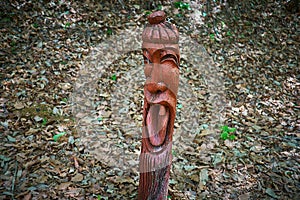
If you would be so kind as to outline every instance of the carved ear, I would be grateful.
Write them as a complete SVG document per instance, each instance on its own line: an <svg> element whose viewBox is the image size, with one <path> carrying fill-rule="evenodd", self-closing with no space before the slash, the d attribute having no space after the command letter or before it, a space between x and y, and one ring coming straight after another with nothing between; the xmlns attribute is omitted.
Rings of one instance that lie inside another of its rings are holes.
<svg viewBox="0 0 300 200"><path fill-rule="evenodd" d="M180 66L180 55L178 54L176 54L178 61L178 66Z"/></svg>

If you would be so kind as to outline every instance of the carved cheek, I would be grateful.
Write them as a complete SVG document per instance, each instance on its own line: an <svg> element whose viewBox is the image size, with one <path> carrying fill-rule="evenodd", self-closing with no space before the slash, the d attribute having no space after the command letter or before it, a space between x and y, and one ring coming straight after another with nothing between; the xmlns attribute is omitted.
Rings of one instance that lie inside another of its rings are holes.
<svg viewBox="0 0 300 200"><path fill-rule="evenodd" d="M144 71L144 73L146 77L147 78L151 77L151 73L152 69L153 65L152 67L153 64L145 64Z"/></svg>
<svg viewBox="0 0 300 200"><path fill-rule="evenodd" d="M167 85L169 90L170 90L176 95L177 95L179 80L179 70L175 64L174 62L168 61L163 63L163 75L165 84Z"/></svg>
<svg viewBox="0 0 300 200"><path fill-rule="evenodd" d="M169 84L172 92L177 96L179 81L179 70L176 66L176 68L172 68L171 73L169 73L171 77L170 78L170 82Z"/></svg>

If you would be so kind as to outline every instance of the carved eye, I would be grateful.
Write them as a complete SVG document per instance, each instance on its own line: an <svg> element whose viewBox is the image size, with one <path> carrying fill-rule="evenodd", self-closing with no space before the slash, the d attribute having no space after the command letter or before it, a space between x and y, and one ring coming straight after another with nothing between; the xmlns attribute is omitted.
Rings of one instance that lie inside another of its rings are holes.
<svg viewBox="0 0 300 200"><path fill-rule="evenodd" d="M178 61L177 57L171 54L166 54L168 55L164 55L161 59L161 63L162 63L166 61L171 61L175 63L177 65L178 65Z"/></svg>
<svg viewBox="0 0 300 200"><path fill-rule="evenodd" d="M152 63L145 55L144 58L144 64L151 64Z"/></svg>
<svg viewBox="0 0 300 200"><path fill-rule="evenodd" d="M143 49L143 52L144 64L148 64L152 63L151 58L151 56L147 49Z"/></svg>

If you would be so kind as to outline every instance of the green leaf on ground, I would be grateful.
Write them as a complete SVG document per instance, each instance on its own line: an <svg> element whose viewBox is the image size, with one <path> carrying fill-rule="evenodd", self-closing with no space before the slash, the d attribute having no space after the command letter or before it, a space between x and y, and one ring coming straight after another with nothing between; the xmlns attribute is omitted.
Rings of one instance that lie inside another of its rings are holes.
<svg viewBox="0 0 300 200"><path fill-rule="evenodd" d="M187 10L190 10L190 5L187 3L180 1L176 1L178 2L174 2L175 9L176 8Z"/></svg>
<svg viewBox="0 0 300 200"><path fill-rule="evenodd" d="M228 139L229 135L228 132L225 132L221 133L221 137L220 135L221 139L225 140Z"/></svg>
<svg viewBox="0 0 300 200"><path fill-rule="evenodd" d="M114 74L111 76L111 80L116 81L117 79L116 75Z"/></svg>
<svg viewBox="0 0 300 200"><path fill-rule="evenodd" d="M107 29L106 33L108 34L106 35L112 35L112 29Z"/></svg>
<svg viewBox="0 0 300 200"><path fill-rule="evenodd" d="M234 135L230 135L229 138L229 140L233 141L234 139L235 141L236 136Z"/></svg>
<svg viewBox="0 0 300 200"><path fill-rule="evenodd" d="M61 132L61 133L54 135L53 138L54 141L57 142L59 138L66 134L66 132Z"/></svg>
<svg viewBox="0 0 300 200"><path fill-rule="evenodd" d="M42 125L46 125L47 123L47 119L45 118L43 118Z"/></svg>

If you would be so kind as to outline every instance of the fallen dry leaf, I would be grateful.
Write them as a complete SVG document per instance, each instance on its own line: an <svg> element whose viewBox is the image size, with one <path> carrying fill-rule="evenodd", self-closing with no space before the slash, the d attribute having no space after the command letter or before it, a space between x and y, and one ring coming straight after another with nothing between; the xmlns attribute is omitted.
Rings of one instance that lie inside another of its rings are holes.
<svg viewBox="0 0 300 200"><path fill-rule="evenodd" d="M57 187L58 190L66 190L71 184L72 186L72 182L66 182L59 184Z"/></svg>
<svg viewBox="0 0 300 200"><path fill-rule="evenodd" d="M79 182L83 180L84 176L82 174L78 173L73 177L72 177L71 181L74 182Z"/></svg>

